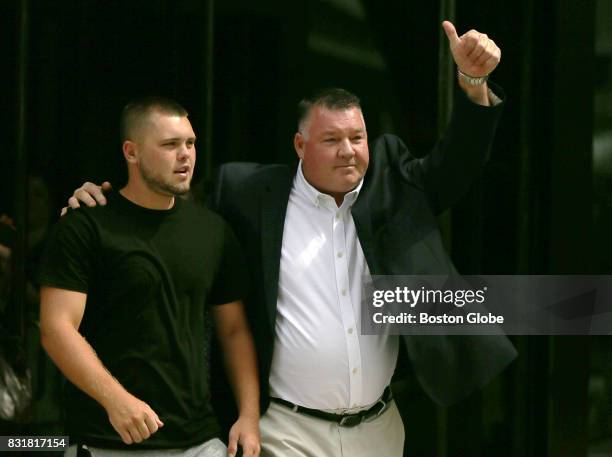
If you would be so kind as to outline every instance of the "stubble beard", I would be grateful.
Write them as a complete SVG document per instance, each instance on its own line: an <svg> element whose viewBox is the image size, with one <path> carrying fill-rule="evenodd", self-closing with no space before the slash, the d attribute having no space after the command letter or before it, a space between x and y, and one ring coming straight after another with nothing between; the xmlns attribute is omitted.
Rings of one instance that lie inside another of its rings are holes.
<svg viewBox="0 0 612 457"><path fill-rule="evenodd" d="M151 190L155 191L155 192L177 196L183 195L189 192L191 178L178 184L175 184L166 180L159 176L157 176L147 170L146 167L141 166L140 169L142 178Z"/></svg>

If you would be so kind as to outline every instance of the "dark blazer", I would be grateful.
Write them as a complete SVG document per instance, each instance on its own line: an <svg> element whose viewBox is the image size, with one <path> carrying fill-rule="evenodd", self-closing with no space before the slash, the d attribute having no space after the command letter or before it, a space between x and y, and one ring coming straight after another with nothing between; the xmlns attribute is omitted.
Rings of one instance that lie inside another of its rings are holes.
<svg viewBox="0 0 612 457"><path fill-rule="evenodd" d="M372 275L452 274L455 270L443 247L436 217L466 191L480 172L488 154L502 106L487 108L471 103L462 92L458 91L451 120L443 136L429 155L420 159L413 157L400 139L392 135L383 135L370 144L370 162L360 194L352 209L352 213L361 245ZM273 348L280 259L284 222L295 169L284 165L263 165L251 163L228 163L220 169L213 198L215 207L232 225L243 247L252 275L251 293L247 300L246 307L257 346L262 389L262 412L268 406L267 387ZM438 403L448 405L481 387L506 367L517 354L506 336L405 336L404 341L415 372L424 390ZM496 88L498 96L502 89Z"/></svg>

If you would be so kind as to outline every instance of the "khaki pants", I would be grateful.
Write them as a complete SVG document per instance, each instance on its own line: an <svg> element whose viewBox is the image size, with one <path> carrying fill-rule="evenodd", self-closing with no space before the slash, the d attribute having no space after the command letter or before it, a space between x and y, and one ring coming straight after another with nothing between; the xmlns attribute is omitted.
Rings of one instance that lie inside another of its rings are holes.
<svg viewBox="0 0 612 457"><path fill-rule="evenodd" d="M332 422L317 418L301 413L294 412L288 407L272 402L260 422L262 448L261 457L399 457L403 456L404 434L404 427L394 400L387 410L378 417L374 417L354 427L344 427Z"/></svg>

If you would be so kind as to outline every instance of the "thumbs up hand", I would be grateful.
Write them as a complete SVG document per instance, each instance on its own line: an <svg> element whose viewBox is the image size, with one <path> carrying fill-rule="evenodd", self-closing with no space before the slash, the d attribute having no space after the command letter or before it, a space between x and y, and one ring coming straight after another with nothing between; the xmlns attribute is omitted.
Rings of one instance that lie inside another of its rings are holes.
<svg viewBox="0 0 612 457"><path fill-rule="evenodd" d="M465 74L474 77L481 77L489 74L496 68L500 61L501 57L501 52L493 40L486 35L475 30L471 30L459 37L453 24L448 21L444 21L442 25L449 41L450 49L454 60L459 70Z"/></svg>

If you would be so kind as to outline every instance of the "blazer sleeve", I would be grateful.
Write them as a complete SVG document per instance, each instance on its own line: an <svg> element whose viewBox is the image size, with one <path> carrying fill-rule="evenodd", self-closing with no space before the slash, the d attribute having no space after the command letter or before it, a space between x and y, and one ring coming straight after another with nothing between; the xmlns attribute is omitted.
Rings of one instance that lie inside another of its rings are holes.
<svg viewBox="0 0 612 457"><path fill-rule="evenodd" d="M425 192L435 214L441 213L463 196L480 173L489 156L491 147L498 122L503 109L504 101L492 107L485 107L471 102L462 90L457 90L451 118L441 137L436 144L430 154L422 158L416 158L409 153L405 145L397 137L395 144L386 144L396 151L397 166L405 179L420 188ZM490 83L491 89L501 99L505 99L503 90L494 83Z"/></svg>

